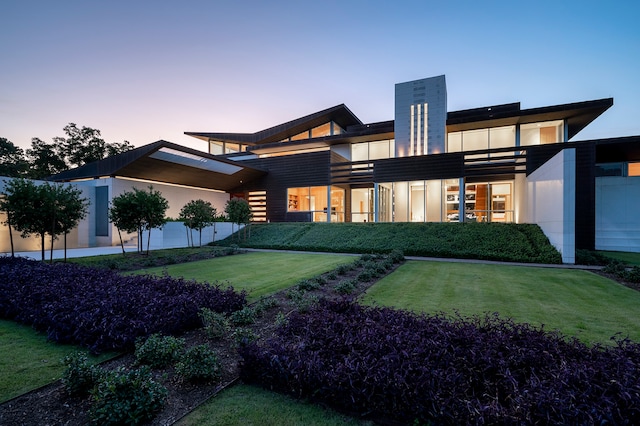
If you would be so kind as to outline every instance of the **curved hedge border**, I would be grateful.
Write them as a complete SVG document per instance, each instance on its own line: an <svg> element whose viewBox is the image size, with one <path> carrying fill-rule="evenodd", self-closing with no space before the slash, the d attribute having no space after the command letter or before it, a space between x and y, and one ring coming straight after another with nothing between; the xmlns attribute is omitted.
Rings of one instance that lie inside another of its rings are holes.
<svg viewBox="0 0 640 426"><path fill-rule="evenodd" d="M589 347L576 340L567 340L560 335L489 315L483 318L458 318L454 320L439 316L420 315L387 308L372 308L345 301L322 303L306 315L292 314L288 323L280 327L275 336L261 343L253 343L241 349L244 362L240 378L284 393L325 403L353 414L410 424L640 424L640 345L620 340L615 347Z"/></svg>
<svg viewBox="0 0 640 426"><path fill-rule="evenodd" d="M393 250L401 250L405 255L480 259L504 261L555 264L562 263L561 255L551 244L538 225L529 224L475 223L279 223L251 224L250 239L240 243L243 247L355 253L387 253ZM215 243L221 245L238 242L232 237Z"/></svg>
<svg viewBox="0 0 640 426"><path fill-rule="evenodd" d="M141 276L122 276L112 271L69 264L48 264L20 258L0 257L0 318L9 319L33 326L37 330L46 332L49 339L62 343L73 343L87 347L93 352L129 349L133 348L136 338L156 333L177 334L203 325L197 314L202 307L218 312L232 312L246 305L246 292L236 293L231 286L225 290L216 285L204 284L167 277Z"/></svg>

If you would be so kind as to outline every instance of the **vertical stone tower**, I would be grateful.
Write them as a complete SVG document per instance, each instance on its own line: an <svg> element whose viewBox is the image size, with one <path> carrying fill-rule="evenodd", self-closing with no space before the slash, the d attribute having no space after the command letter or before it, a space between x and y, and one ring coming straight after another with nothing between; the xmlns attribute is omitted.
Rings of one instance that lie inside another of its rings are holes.
<svg viewBox="0 0 640 426"><path fill-rule="evenodd" d="M395 84L395 137L396 157L400 157L444 153L445 149L447 109L447 97L445 75L402 83Z"/></svg>

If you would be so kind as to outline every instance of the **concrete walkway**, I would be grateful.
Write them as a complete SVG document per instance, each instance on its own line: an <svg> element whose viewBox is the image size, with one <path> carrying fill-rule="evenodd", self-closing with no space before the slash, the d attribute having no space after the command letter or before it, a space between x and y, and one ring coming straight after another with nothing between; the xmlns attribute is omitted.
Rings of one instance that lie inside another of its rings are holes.
<svg viewBox="0 0 640 426"><path fill-rule="evenodd" d="M109 254L115 254L122 253L122 248L119 246L111 246L107 247L99 247L85 248L67 249L67 258L71 258L93 256ZM32 259L41 260L41 250L36 251L30 251L16 252L15 255L21 257L34 258ZM64 250L53 250L53 259L64 259ZM125 245L125 252L133 252L137 251L137 247L133 246ZM49 260L51 254L49 250L45 250L45 259ZM11 256L10 252L0 253L1 256Z"/></svg>

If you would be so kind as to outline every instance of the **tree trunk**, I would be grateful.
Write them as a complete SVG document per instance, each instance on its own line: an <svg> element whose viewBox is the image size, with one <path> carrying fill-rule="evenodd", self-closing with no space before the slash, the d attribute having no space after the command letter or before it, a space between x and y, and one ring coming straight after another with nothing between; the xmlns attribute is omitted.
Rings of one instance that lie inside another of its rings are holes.
<svg viewBox="0 0 640 426"><path fill-rule="evenodd" d="M215 243L216 231L216 222L214 222L213 225L213 238L212 243Z"/></svg>
<svg viewBox="0 0 640 426"><path fill-rule="evenodd" d="M67 232L65 232L64 235L64 261L66 264L67 260Z"/></svg>
<svg viewBox="0 0 640 426"><path fill-rule="evenodd" d="M150 242L151 228L149 228L148 233L147 250L147 255L149 255L150 247Z"/></svg>
<svg viewBox="0 0 640 426"><path fill-rule="evenodd" d="M12 233L12 228L10 219L10 215L8 213L7 218L7 222L9 231L11 250L11 257L15 257L14 247L14 243Z"/></svg>
<svg viewBox="0 0 640 426"><path fill-rule="evenodd" d="M120 241L122 250L123 256L125 255L125 251L123 241L120 230L121 229L117 228Z"/></svg>
<svg viewBox="0 0 640 426"><path fill-rule="evenodd" d="M52 234L51 238L50 249L50 264L54 263L53 262L53 251L54 241L54 237Z"/></svg>
<svg viewBox="0 0 640 426"><path fill-rule="evenodd" d="M185 229L187 241L187 245L190 246L189 237L189 229L186 225L185 228Z"/></svg>
<svg viewBox="0 0 640 426"><path fill-rule="evenodd" d="M43 233L41 233L41 261L45 262L45 234Z"/></svg>
<svg viewBox="0 0 640 426"><path fill-rule="evenodd" d="M199 231L199 247L201 247L202 237L202 228L200 228Z"/></svg>

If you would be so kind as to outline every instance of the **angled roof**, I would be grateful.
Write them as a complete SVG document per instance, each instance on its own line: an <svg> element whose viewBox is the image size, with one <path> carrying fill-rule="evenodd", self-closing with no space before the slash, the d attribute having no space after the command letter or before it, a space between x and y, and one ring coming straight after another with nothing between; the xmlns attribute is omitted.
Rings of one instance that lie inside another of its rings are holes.
<svg viewBox="0 0 640 426"><path fill-rule="evenodd" d="M567 120L569 140L613 105L613 98L605 98L603 99L520 110L520 102L452 112L448 112L447 125L447 131L451 132L488 127L504 126L537 122L560 120Z"/></svg>
<svg viewBox="0 0 640 426"><path fill-rule="evenodd" d="M334 121L344 129L350 126L363 124L343 103L336 106L257 132L253 133L219 133L197 132L185 132L185 134L207 141L211 139L213 140L245 144L252 146L281 141L285 139L296 135L302 132L329 122Z"/></svg>
<svg viewBox="0 0 640 426"><path fill-rule="evenodd" d="M124 177L227 191L267 173L266 172L246 165L166 141L162 140L67 171L51 176L48 180L59 181L69 181L83 179L106 177Z"/></svg>

